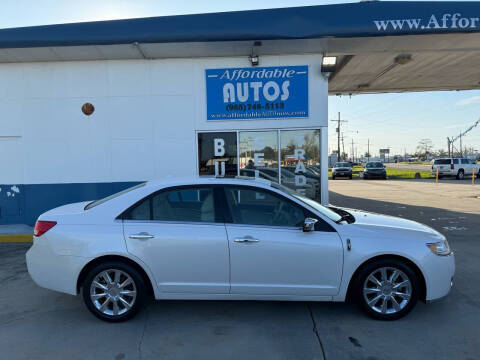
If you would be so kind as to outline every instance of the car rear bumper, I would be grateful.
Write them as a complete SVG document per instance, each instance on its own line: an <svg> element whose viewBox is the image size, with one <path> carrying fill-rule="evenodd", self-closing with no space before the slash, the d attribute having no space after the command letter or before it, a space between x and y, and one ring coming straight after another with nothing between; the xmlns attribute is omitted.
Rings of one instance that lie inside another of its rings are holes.
<svg viewBox="0 0 480 360"><path fill-rule="evenodd" d="M32 246L26 253L26 260L28 272L35 283L41 287L73 295L77 295L77 282L78 276L83 267L92 259L89 258L66 255L59 255L54 253L47 240L42 238L34 238L34 242Z"/></svg>
<svg viewBox="0 0 480 360"><path fill-rule="evenodd" d="M450 171L443 170L439 170L438 173L439 175L446 176L456 176L457 174L458 173L454 173ZM432 170L432 174L435 175L437 174L436 170Z"/></svg>

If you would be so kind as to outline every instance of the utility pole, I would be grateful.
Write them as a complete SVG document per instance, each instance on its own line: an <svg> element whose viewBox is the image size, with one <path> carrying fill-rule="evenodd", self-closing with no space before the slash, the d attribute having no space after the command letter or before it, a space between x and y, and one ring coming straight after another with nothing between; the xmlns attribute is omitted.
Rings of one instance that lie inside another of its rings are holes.
<svg viewBox="0 0 480 360"><path fill-rule="evenodd" d="M337 122L337 126L336 130L337 134L337 150L338 160L340 160L341 155L340 151L340 147L341 129L341 123L343 122L347 122L347 120L342 120L341 117L340 112L338 112L338 119L333 119L330 121Z"/></svg>
<svg viewBox="0 0 480 360"><path fill-rule="evenodd" d="M462 134L460 134L460 139L459 137L460 143L460 155L458 156L463 157L462 142Z"/></svg>
<svg viewBox="0 0 480 360"><path fill-rule="evenodd" d="M344 135L343 132L341 138L342 144L342 148L343 160L346 160L345 153Z"/></svg>
<svg viewBox="0 0 480 360"><path fill-rule="evenodd" d="M369 162L370 154L370 149L369 151L370 147L370 143L368 138L367 143L367 156L368 154L367 158L367 162Z"/></svg>
<svg viewBox="0 0 480 360"><path fill-rule="evenodd" d="M355 162L354 153L354 142L352 138L351 145L351 154L352 162Z"/></svg>

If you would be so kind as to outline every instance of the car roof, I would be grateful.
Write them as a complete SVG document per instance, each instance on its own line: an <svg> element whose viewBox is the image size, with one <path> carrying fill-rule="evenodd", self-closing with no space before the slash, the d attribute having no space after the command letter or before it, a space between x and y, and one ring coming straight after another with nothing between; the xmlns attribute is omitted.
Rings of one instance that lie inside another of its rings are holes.
<svg viewBox="0 0 480 360"><path fill-rule="evenodd" d="M162 179L159 179L147 181L147 186L160 186L164 187L171 186L198 185L226 184L235 185L249 185L262 187L267 188L271 188L271 182L267 180L261 179L257 179L249 177L241 178L238 177L234 178L204 177L177 177L169 176Z"/></svg>

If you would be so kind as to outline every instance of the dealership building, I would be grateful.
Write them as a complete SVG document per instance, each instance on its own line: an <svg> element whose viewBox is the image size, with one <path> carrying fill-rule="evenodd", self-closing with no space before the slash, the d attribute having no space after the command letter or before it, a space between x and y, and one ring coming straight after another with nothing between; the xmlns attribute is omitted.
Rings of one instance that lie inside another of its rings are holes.
<svg viewBox="0 0 480 360"><path fill-rule="evenodd" d="M140 182L172 176L250 176L277 182L328 204L328 95L416 91L480 89L480 4L476 2L400 2L366 2L347 4L161 17L41 26L0 30L0 102L3 110L0 119L0 224L22 223L33 224L39 213L66 203L100 198Z"/></svg>

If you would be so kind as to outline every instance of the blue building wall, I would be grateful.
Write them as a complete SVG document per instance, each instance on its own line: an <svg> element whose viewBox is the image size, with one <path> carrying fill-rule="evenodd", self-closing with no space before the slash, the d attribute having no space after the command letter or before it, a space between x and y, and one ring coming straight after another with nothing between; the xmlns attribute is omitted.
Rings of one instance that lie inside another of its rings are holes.
<svg viewBox="0 0 480 360"><path fill-rule="evenodd" d="M112 183L79 183L57 184L34 184L20 185L12 184L0 185L0 224L8 224L21 223L33 225L40 214L53 208L70 203L99 199L133 186L140 182L114 182Z"/></svg>

